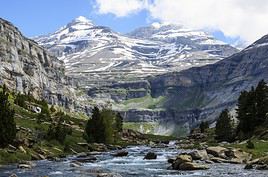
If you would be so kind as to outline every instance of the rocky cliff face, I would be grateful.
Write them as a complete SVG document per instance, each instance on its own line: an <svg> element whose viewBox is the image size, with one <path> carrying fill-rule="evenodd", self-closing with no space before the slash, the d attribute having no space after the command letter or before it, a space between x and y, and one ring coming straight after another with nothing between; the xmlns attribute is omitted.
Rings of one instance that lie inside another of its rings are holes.
<svg viewBox="0 0 268 177"><path fill-rule="evenodd" d="M133 121L152 121L159 120L163 122L172 121L181 124L189 123L190 128L196 126L200 121L205 119L211 122L215 121L221 110L225 108L233 109L242 90L247 90L256 85L262 79L268 81L268 35L262 38L242 51L218 62L217 63L200 67L191 68L183 71L164 74L147 78L148 84L146 88L149 88L147 92L152 98L164 97L161 102L156 102L153 106L153 108L147 107L146 109L141 107L134 110L125 111L125 119ZM120 89L119 85L113 88ZM134 99L133 104L138 101Z"/></svg>
<svg viewBox="0 0 268 177"><path fill-rule="evenodd" d="M1 84L5 83L12 90L26 94L28 93L32 94L36 98L45 98L49 103L64 106L71 109L79 107L75 101L76 97L75 90L75 86L78 83L65 75L64 63L55 57L49 55L44 48L40 47L37 43L24 37L18 29L9 22L0 18L0 78Z"/></svg>

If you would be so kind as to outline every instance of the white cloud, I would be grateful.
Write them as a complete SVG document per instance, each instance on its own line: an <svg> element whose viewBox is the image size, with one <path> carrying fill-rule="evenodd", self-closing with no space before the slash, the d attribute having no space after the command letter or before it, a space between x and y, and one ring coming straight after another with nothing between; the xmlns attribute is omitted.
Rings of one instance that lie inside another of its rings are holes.
<svg viewBox="0 0 268 177"><path fill-rule="evenodd" d="M100 14L104 14L111 13L117 16L118 17L122 17L127 16L134 13L138 12L141 10L146 8L148 4L147 1L148 0L96 0L96 8Z"/></svg>
<svg viewBox="0 0 268 177"><path fill-rule="evenodd" d="M99 13L105 14L108 13L112 13L119 17L126 16L144 9L148 10L152 18L156 19L162 22L181 24L192 28L217 30L221 30L227 36L236 37L240 37L244 40L251 43L266 34L268 34L268 0L149 0L96 0Z"/></svg>

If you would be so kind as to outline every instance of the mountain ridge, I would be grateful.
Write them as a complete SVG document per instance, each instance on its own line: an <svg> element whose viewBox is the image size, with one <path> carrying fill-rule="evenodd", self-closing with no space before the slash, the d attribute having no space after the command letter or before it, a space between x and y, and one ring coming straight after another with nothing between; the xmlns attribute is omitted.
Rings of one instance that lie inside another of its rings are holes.
<svg viewBox="0 0 268 177"><path fill-rule="evenodd" d="M146 39L147 38L140 39L127 35L122 35L113 31L109 28L101 26L92 25L91 21L86 26L84 22L87 21L83 16L78 18L51 35L44 36L33 38L40 44L45 47L53 54L60 57L65 63L67 68L67 74L76 77L82 76L89 82L97 77L99 81L104 81L104 85L107 80L119 81L117 80L130 80L151 75L161 74L166 72L183 70L195 66L199 66L216 62L238 51L238 50L228 45L217 42L212 36L207 36L207 40L214 41L218 45L199 45L195 44L194 37L198 36L198 32L191 32L195 34L193 36L189 30L174 37L171 41ZM205 41L206 33L203 32L199 40ZM164 29L175 28L175 26L169 25ZM94 80L92 84L86 84L85 86L97 84ZM191 37L181 37L186 33ZM79 18L84 20L79 24ZM172 34L177 34L177 30ZM61 31L61 35L57 34ZM78 23L72 23L75 21Z"/></svg>

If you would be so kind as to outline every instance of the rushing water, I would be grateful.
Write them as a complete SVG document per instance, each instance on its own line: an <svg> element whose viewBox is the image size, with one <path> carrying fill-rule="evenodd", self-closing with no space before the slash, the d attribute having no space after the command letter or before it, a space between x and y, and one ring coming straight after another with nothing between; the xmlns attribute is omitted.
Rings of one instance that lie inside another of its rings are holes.
<svg viewBox="0 0 268 177"><path fill-rule="evenodd" d="M47 160L36 162L36 166L31 169L18 169L13 166L9 166L0 168L0 177L7 177L11 174L14 173L21 177L39 177L43 176L56 177L95 177L92 173L97 171L106 172L112 172L121 174L124 177L211 177L209 176L218 177L264 177L268 177L268 171L245 170L243 169L244 165L224 164L210 164L210 169L201 171L185 171L167 170L168 166L167 160L169 157L173 157L181 151L170 148L151 148L143 146L137 147L130 147L126 149L130 154L126 157L113 157L111 152L104 153L96 156L98 158L97 162L93 163L86 163L79 167L70 167L70 163L74 157L67 158L67 159L61 162L52 162ZM158 156L156 160L144 160L144 155L150 151L156 152Z"/></svg>

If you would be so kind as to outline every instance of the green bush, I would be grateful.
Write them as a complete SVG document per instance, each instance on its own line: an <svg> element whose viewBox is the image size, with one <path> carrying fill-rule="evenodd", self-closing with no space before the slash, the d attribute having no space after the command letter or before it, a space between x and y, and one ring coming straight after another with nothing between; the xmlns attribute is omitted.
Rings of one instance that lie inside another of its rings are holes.
<svg viewBox="0 0 268 177"><path fill-rule="evenodd" d="M65 114L62 112L59 113L57 113L58 118L57 116L58 121L53 123L49 126L49 128L47 132L47 139L50 140L56 140L62 144L63 144L67 135L71 135L72 133L72 128L64 124L64 120Z"/></svg>
<svg viewBox="0 0 268 177"><path fill-rule="evenodd" d="M255 147L254 143L250 140L247 141L247 146L245 146L249 149L254 149Z"/></svg>

